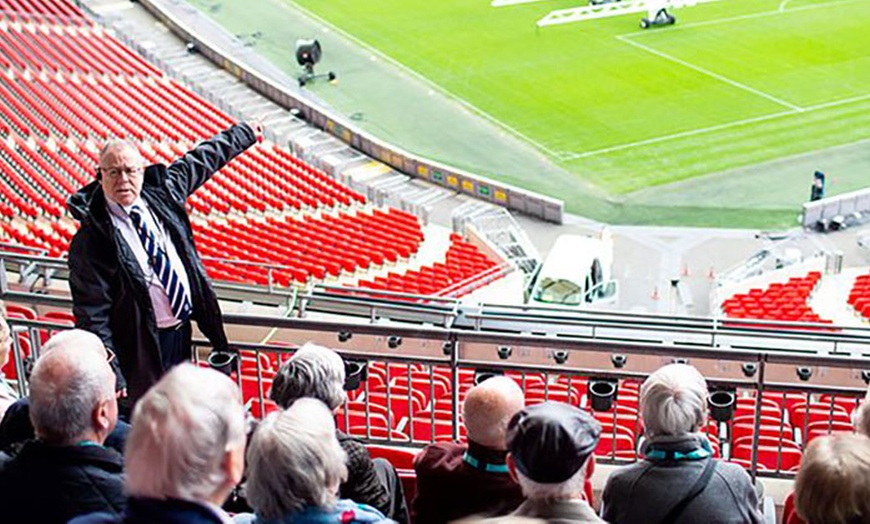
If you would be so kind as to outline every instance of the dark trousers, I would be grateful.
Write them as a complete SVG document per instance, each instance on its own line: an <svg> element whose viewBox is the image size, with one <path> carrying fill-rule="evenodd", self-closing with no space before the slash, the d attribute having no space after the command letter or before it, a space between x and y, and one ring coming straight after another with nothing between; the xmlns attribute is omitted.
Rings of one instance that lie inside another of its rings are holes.
<svg viewBox="0 0 870 524"><path fill-rule="evenodd" d="M373 461L375 473L380 481L385 487L392 501L391 512L386 517L393 519L399 524L408 524L410 520L409 512L407 506L401 481L396 470L389 461L382 458L375 458Z"/></svg>
<svg viewBox="0 0 870 524"><path fill-rule="evenodd" d="M175 327L158 330L158 338L160 350L164 373L176 365L191 359L191 347L192 333L190 321L185 321Z"/></svg>

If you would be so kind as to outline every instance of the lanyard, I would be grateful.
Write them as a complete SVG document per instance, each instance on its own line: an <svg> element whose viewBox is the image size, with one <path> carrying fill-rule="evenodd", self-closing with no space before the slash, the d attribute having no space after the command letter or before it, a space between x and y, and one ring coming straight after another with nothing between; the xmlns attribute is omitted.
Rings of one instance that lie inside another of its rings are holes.
<svg viewBox="0 0 870 524"><path fill-rule="evenodd" d="M463 456L463 461L476 469L481 469L487 472L496 473L508 473L508 468L506 464L494 464L481 461L471 455L466 451Z"/></svg>

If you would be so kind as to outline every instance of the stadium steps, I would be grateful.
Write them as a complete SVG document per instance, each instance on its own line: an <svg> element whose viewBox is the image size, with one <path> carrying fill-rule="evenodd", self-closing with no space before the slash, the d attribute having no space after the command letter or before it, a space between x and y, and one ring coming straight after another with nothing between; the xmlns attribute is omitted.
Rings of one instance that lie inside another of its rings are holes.
<svg viewBox="0 0 870 524"><path fill-rule="evenodd" d="M818 288L810 299L809 304L811 308L824 318L831 319L836 325L863 327L865 322L859 313L847 302L856 279L859 275L868 273L866 268L850 268L844 269L840 275L826 275L822 280Z"/></svg>

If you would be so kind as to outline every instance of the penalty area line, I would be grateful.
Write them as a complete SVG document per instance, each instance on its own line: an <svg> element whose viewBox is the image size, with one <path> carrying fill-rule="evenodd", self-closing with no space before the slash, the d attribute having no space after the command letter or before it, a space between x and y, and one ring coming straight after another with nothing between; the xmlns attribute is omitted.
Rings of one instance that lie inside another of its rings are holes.
<svg viewBox="0 0 870 524"><path fill-rule="evenodd" d="M617 36L616 39L625 43L672 62L732 86L760 97L796 112L803 112L803 108L764 92L699 66L690 63L661 51L655 49L622 36Z"/></svg>
<svg viewBox="0 0 870 524"><path fill-rule="evenodd" d="M778 9L703 21L677 24L668 28L668 32L689 30L693 28L716 25L775 16L780 16L784 14L796 14L805 11L810 11L820 9L826 9L838 6L865 2L868 0L835 0L827 2L799 6L786 8L786 7L791 0L783 0ZM617 36L619 37L629 37L656 34L647 30L641 31L634 31Z"/></svg>
<svg viewBox="0 0 870 524"><path fill-rule="evenodd" d="M784 111L711 126L652 138L643 140L580 153L566 153L561 156L559 160L568 161L581 159L664 142L671 140L690 137L756 123L763 122L793 115L801 114L795 111ZM804 113L870 100L870 94L865 94L834 101L818 104L805 108Z"/></svg>

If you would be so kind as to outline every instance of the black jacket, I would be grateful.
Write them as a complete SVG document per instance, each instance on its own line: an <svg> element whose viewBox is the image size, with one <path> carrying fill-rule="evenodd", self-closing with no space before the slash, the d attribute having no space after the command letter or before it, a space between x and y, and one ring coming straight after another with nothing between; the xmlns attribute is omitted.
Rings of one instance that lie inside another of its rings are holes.
<svg viewBox="0 0 870 524"><path fill-rule="evenodd" d="M347 480L340 485L339 492L341 498L372 506L380 511L385 515L392 515L392 501L389 493L376 474L374 464L365 445L358 440L338 430L336 435L340 445L347 455L347 464L348 473Z"/></svg>
<svg viewBox="0 0 870 524"><path fill-rule="evenodd" d="M27 443L16 458L8 463L0 475L0 503L4 522L31 522L43 524L66 524L72 517L98 511L121 515L127 504L123 491L123 458L115 450L94 445L52 446L34 440Z"/></svg>
<svg viewBox="0 0 870 524"><path fill-rule="evenodd" d="M128 510L121 516L105 513L96 513L79 517L68 524L223 524L221 518L213 511L202 504L194 502L175 499L158 500L149 498L131 497L128 501Z"/></svg>
<svg viewBox="0 0 870 524"><path fill-rule="evenodd" d="M69 254L70 284L77 327L97 334L116 355L132 402L138 399L160 378L164 371L159 351L157 325L144 275L132 251L112 223L100 183L95 180L67 199L69 211L82 224L71 242ZM171 238L188 275L193 314L199 328L217 350L227 350L227 342L218 301L194 246L191 225L185 209L186 199L224 165L256 142L255 134L247 124L238 124L203 142L169 166L151 165L145 170L141 197L161 222Z"/></svg>

